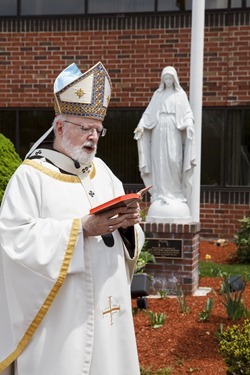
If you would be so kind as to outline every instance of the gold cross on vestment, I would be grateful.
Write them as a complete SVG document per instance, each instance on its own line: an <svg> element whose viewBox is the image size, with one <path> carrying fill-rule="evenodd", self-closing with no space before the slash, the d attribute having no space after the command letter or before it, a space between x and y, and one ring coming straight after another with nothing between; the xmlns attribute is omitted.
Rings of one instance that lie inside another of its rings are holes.
<svg viewBox="0 0 250 375"><path fill-rule="evenodd" d="M108 302L109 306L109 307L102 312L103 316L107 315L105 314L110 314L110 322L112 326L113 324L113 313L120 311L120 306L112 306L112 300L111 302L112 296L110 296L108 297L109 303Z"/></svg>

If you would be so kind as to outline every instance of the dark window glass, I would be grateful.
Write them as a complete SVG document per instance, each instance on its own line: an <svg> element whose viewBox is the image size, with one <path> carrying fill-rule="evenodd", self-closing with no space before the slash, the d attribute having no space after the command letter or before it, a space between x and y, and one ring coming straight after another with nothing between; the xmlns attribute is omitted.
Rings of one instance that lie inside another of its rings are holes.
<svg viewBox="0 0 250 375"><path fill-rule="evenodd" d="M15 146L17 152L18 152L17 148L18 144L17 128L16 121L16 112L14 111L10 111L2 110L4 111L0 111L0 133L1 133L6 137L10 139Z"/></svg>
<svg viewBox="0 0 250 375"><path fill-rule="evenodd" d="M83 14L85 11L85 0L51 0L21 0L21 15L44 15L67 14Z"/></svg>
<svg viewBox="0 0 250 375"><path fill-rule="evenodd" d="M246 0L246 6L249 7L250 7L250 0Z"/></svg>
<svg viewBox="0 0 250 375"><path fill-rule="evenodd" d="M248 111L244 112L239 110L234 110L228 112L228 123L226 128L225 157L225 181L227 186L250 186L250 112Z"/></svg>
<svg viewBox="0 0 250 375"><path fill-rule="evenodd" d="M34 143L51 127L54 116L54 111L47 111L35 110L33 111L20 111L19 119L20 123L20 143L21 145L19 154L20 154L22 158L24 157L31 147L33 143ZM53 138L51 133L51 137Z"/></svg>
<svg viewBox="0 0 250 375"><path fill-rule="evenodd" d="M8 16L9 15L16 15L17 13L17 0L0 0L0 15Z"/></svg>
<svg viewBox="0 0 250 375"><path fill-rule="evenodd" d="M242 0L231 0L231 8L241 8L242 6Z"/></svg>
<svg viewBox="0 0 250 375"><path fill-rule="evenodd" d="M158 11L179 11L191 10L192 8L192 0L182 0L178 1L174 0L167 0L169 1L163 0L158 0Z"/></svg>
<svg viewBox="0 0 250 375"><path fill-rule="evenodd" d="M108 129L107 135L99 140L97 156L103 159L111 169L122 182L127 183L142 183L139 172L138 163L137 143L133 138L134 134L133 133L140 120L143 110L117 110L109 109L103 125Z"/></svg>
<svg viewBox="0 0 250 375"><path fill-rule="evenodd" d="M224 111L214 110L203 110L202 119L202 128L201 167L201 185L207 185L220 186L222 183L222 141L223 129L225 118Z"/></svg>
<svg viewBox="0 0 250 375"><path fill-rule="evenodd" d="M250 186L250 110L230 109L219 110L204 108L202 116L201 179L201 185L220 187L231 186ZM143 110L109 109L103 125L108 129L107 136L99 140L97 156L101 157L122 182L129 184L142 184L138 166L137 142L133 138L133 133L142 115ZM33 143L37 141L51 126L54 116L54 110L0 110L0 131L14 143L16 150L23 159ZM53 133L50 134L49 141L53 140Z"/></svg>
<svg viewBox="0 0 250 375"><path fill-rule="evenodd" d="M205 9L223 9L228 8L228 0L208 0L210 1L205 1Z"/></svg>
<svg viewBox="0 0 250 375"><path fill-rule="evenodd" d="M154 11L154 0L121 0L117 1L111 0L89 0L88 5L88 13L118 13L139 12Z"/></svg>

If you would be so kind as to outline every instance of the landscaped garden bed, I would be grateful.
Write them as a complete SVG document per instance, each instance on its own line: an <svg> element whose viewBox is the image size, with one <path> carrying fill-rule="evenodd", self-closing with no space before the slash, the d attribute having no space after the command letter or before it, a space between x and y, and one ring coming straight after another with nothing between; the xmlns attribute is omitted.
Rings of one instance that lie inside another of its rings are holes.
<svg viewBox="0 0 250 375"><path fill-rule="evenodd" d="M220 290L224 278L216 276L217 277L200 277L199 287L209 287L213 289L207 296L187 296L184 302L187 311L183 313L183 305L182 308L178 298L165 295L164 298L148 298L148 309L137 311L136 300L133 300L134 314L134 320L140 363L142 370L142 374L173 375L191 374L210 375L226 374L226 366L219 349L219 342L216 334L223 328L223 330L230 326L237 324L242 323L244 319L236 320L232 321L228 316L225 306L222 304ZM230 243L223 246L217 246L212 242L201 242L200 247L200 261L212 269L212 274L217 272L216 265L227 265L234 264L236 247L234 243ZM154 328L150 323L149 316L149 312L155 313L159 316L164 313L166 319L163 325L158 328ZM213 307L207 321L202 321L200 313L206 308L206 304L209 297L213 299ZM250 284L247 284L243 294L244 305L250 310ZM148 369L151 368L151 373Z"/></svg>

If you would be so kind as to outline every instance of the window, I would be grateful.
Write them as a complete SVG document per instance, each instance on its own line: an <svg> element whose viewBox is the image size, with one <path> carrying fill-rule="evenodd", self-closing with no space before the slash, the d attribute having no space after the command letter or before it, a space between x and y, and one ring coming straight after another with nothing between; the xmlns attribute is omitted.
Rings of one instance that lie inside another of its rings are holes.
<svg viewBox="0 0 250 375"><path fill-rule="evenodd" d="M14 143L17 149L19 143L18 140L18 129L16 125L17 121L16 122L17 116L17 115L16 111L10 110L12 111L6 110L2 110L4 111L0 111L0 133L4 134L4 136L10 139L12 143Z"/></svg>
<svg viewBox="0 0 250 375"><path fill-rule="evenodd" d="M120 178L123 182L130 183L142 183L139 172L138 165L138 161L137 142L133 139L133 135L134 130L138 124L144 110L109 109L105 118L104 127L108 129L107 136L100 140L98 144L98 149L97 156L101 157L109 166L119 179Z"/></svg>
<svg viewBox="0 0 250 375"><path fill-rule="evenodd" d="M225 148L225 184L228 186L250 186L250 111L230 110L229 109L227 125L225 133L226 137Z"/></svg>
<svg viewBox="0 0 250 375"><path fill-rule="evenodd" d="M58 0L21 0L21 15L45 15L68 14L85 14L85 0L72 0L68 1Z"/></svg>
<svg viewBox="0 0 250 375"><path fill-rule="evenodd" d="M0 16L13 16L20 15L24 16L41 15L77 15L92 14L121 13L130 13L173 11L188 11L192 9L192 0L110 0L30 0L0 0ZM205 8L209 10L241 8L250 7L250 0L205 0Z"/></svg>
<svg viewBox="0 0 250 375"><path fill-rule="evenodd" d="M231 8L241 8L242 6L242 0L231 0Z"/></svg>
<svg viewBox="0 0 250 375"><path fill-rule="evenodd" d="M179 11L191 10L192 8L192 0L179 0L181 1L171 0L167 1L163 0L158 0L158 11Z"/></svg>
<svg viewBox="0 0 250 375"><path fill-rule="evenodd" d="M111 0L92 0L88 2L88 13L120 13L139 12L154 11L154 0L121 0L117 1Z"/></svg>
<svg viewBox="0 0 250 375"><path fill-rule="evenodd" d="M12 141L15 146L16 150L23 159L31 146L51 125L54 117L54 111L33 110L0 110L0 132L4 134L8 138Z"/></svg>
<svg viewBox="0 0 250 375"><path fill-rule="evenodd" d="M201 178L201 184L206 185L223 187L242 186L250 186L250 110L228 109L223 110L213 109L203 109L202 124L202 139Z"/></svg>
<svg viewBox="0 0 250 375"><path fill-rule="evenodd" d="M228 8L228 0L208 0L210 1L205 1L205 9L223 9Z"/></svg>
<svg viewBox="0 0 250 375"><path fill-rule="evenodd" d="M201 184L204 185L220 186L222 183L222 159L223 131L225 120L225 115L224 111L214 110L208 110L204 109L202 116L202 140L201 151L202 155L201 166Z"/></svg>
<svg viewBox="0 0 250 375"><path fill-rule="evenodd" d="M250 186L250 109L218 109L204 108L202 116L201 175L201 185L218 188L243 187ZM110 108L103 124L108 130L107 136L99 140L97 156L103 159L117 176L126 184L142 184L138 166L138 158L137 143L133 138L133 133L143 113L143 109L125 109ZM23 158L36 140L49 129L54 118L54 110L21 110L0 110L0 131L13 142L18 153ZM50 133L50 142L53 138L53 133Z"/></svg>
<svg viewBox="0 0 250 375"><path fill-rule="evenodd" d="M17 13L17 0L0 0L0 15L9 16L18 14Z"/></svg>

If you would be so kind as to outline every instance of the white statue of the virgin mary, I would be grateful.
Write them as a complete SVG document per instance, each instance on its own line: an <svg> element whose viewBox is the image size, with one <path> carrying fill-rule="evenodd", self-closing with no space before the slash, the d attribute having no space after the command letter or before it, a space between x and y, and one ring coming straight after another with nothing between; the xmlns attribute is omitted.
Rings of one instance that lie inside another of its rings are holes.
<svg viewBox="0 0 250 375"><path fill-rule="evenodd" d="M151 203L147 217L147 221L176 222L188 222L192 221L188 204L191 194L193 169L195 165L194 124L194 117L186 94L180 85L177 73L174 67L168 66L163 69L159 87L154 93L137 127L134 132L138 143L139 165L141 176L146 186L152 185L151 194Z"/></svg>

